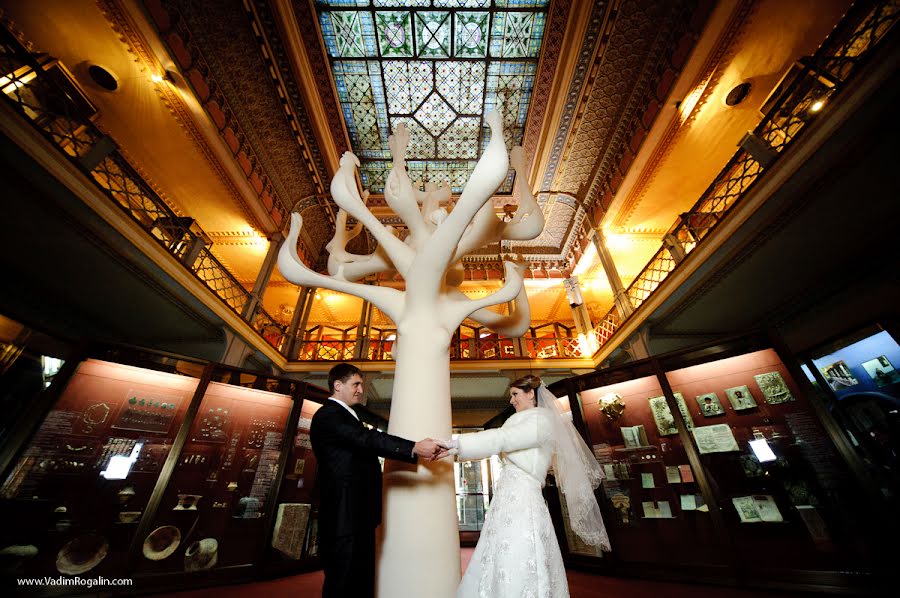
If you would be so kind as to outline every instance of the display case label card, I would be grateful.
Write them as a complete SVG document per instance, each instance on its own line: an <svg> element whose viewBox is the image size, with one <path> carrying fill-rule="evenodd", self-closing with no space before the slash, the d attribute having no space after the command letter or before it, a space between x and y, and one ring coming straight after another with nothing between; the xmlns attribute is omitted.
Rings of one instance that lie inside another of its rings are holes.
<svg viewBox="0 0 900 598"><path fill-rule="evenodd" d="M728 424L717 424L708 426L696 427L692 430L698 449L701 454L705 454L717 452L727 452L740 450L730 427Z"/></svg>
<svg viewBox="0 0 900 598"><path fill-rule="evenodd" d="M678 466L666 466L666 474L667 482L671 484L676 483L681 483L681 476L680 471Z"/></svg>

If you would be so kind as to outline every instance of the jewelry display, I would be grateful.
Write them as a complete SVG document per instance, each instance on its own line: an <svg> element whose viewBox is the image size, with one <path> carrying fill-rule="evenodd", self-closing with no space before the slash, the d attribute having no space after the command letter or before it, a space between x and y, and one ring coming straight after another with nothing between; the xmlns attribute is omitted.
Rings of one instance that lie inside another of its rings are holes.
<svg viewBox="0 0 900 598"><path fill-rule="evenodd" d="M162 401L132 396L128 401L128 406L122 410L113 426L113 428L155 433L167 433L176 413L177 404L173 401Z"/></svg>
<svg viewBox="0 0 900 598"><path fill-rule="evenodd" d="M132 471L152 473L161 470L162 465L167 457L171 446L167 444L147 444L142 449Z"/></svg>
<svg viewBox="0 0 900 598"><path fill-rule="evenodd" d="M250 428L246 446L250 448L262 448L265 440L266 434L277 429L277 425L276 421L253 418L250 423Z"/></svg>
<svg viewBox="0 0 900 598"><path fill-rule="evenodd" d="M191 454L187 455L184 455L182 459L182 465L201 465L206 464L207 460L207 456L200 454Z"/></svg>
<svg viewBox="0 0 900 598"><path fill-rule="evenodd" d="M219 443L224 443L226 440L225 428L229 420L229 409L221 407L210 407L205 414L198 415L199 425L197 432L192 440L197 441Z"/></svg>
<svg viewBox="0 0 900 598"><path fill-rule="evenodd" d="M95 403L86 408L82 415L82 421L84 422L83 431L89 434L94 431L94 427L103 423L107 420L110 412L110 407L105 403Z"/></svg>

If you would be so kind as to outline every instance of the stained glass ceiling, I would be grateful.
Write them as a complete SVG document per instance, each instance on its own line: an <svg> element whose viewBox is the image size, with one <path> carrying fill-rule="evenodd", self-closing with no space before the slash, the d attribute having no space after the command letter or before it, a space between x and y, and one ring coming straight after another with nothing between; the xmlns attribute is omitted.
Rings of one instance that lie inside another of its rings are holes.
<svg viewBox="0 0 900 598"><path fill-rule="evenodd" d="M483 121L485 113L499 105L503 115L507 147L521 144L545 25L548 0L322 0L317 3L320 24L353 151L360 159L362 184L373 193L382 193L391 162L387 136L401 122L411 132L407 163L413 182L448 182L455 193L460 193L491 135ZM511 171L498 193L511 193L514 175Z"/></svg>

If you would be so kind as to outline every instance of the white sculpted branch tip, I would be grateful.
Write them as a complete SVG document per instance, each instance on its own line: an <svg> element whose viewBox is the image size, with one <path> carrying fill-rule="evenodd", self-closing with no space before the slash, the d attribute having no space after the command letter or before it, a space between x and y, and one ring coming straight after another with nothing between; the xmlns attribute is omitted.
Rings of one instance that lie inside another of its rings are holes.
<svg viewBox="0 0 900 598"><path fill-rule="evenodd" d="M289 281L300 286L323 288L353 295L368 301L377 307L396 322L402 313L404 302L403 293L395 289L357 283L318 273L307 267L298 257L296 249L303 220L299 214L295 213L291 215L290 231L278 254L278 267L283 276ZM339 277L344 267L342 264L338 269Z"/></svg>
<svg viewBox="0 0 900 598"><path fill-rule="evenodd" d="M375 239L384 250L390 261L401 275L405 276L415 255L413 250L396 237L366 208L365 204L358 191L356 183L356 169L360 163L357 157L351 152L345 152L340 161L341 166L332 181L330 189L333 198L338 206L352 216L370 231Z"/></svg>
<svg viewBox="0 0 900 598"><path fill-rule="evenodd" d="M516 146L510 151L510 161L516 173L519 198L518 208L513 218L503 226L501 238L511 240L530 240L539 236L543 230L545 222L544 216L529 187L527 175L527 167L522 147Z"/></svg>
<svg viewBox="0 0 900 598"><path fill-rule="evenodd" d="M455 289L442 296L442 303L446 306L439 311L443 320L442 324L445 329L451 330L455 329L468 317L479 310L511 301L516 298L523 290L522 266L509 261L504 262L505 276L504 285L497 291L492 294L476 300L471 300Z"/></svg>
<svg viewBox="0 0 900 598"><path fill-rule="evenodd" d="M507 175L509 164L505 143L503 138L502 119L498 112L492 110L484 117L491 129L491 140L475 167L462 193L451 212L439 225L419 254L416 264L417 268L416 281L420 291L437 296L444 273L449 265L455 261L454 255L464 233L478 212L500 185Z"/></svg>
<svg viewBox="0 0 900 598"><path fill-rule="evenodd" d="M510 151L510 162L517 174L519 201L517 210L510 222L505 222L498 218L491 202L485 203L475 216L470 227L465 232L454 255L454 260L460 259L474 250L502 240L530 240L540 235L544 226L544 217L528 186L524 155L521 147L517 146Z"/></svg>
<svg viewBox="0 0 900 598"><path fill-rule="evenodd" d="M414 248L424 242L430 232L422 215L419 210L416 194L406 170L405 158L410 136L404 124L400 122L394 130L388 141L394 160L385 184L384 195L386 202L407 226L410 232L410 243Z"/></svg>
<svg viewBox="0 0 900 598"><path fill-rule="evenodd" d="M504 315L485 308L478 309L467 317L501 335L512 338L520 337L527 331L530 324L530 306L525 288L523 283L514 301L514 307L510 314ZM516 273L524 280L524 275L527 268L524 262L515 262ZM453 297L467 299L464 294L455 289L448 289L447 294Z"/></svg>

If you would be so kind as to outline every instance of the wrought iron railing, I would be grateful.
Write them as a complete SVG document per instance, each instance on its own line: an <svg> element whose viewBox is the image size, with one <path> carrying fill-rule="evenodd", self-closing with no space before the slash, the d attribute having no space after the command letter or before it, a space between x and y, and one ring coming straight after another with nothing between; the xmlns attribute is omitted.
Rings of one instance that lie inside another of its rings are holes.
<svg viewBox="0 0 900 598"><path fill-rule="evenodd" d="M257 309L252 321L252 326L268 343L282 354L286 354L290 339L288 333L288 327L280 323L276 320L260 305Z"/></svg>
<svg viewBox="0 0 900 598"><path fill-rule="evenodd" d="M118 151L114 142L91 122L96 111L60 63L45 56L28 52L8 29L0 26L0 88L5 102L9 105L95 182L98 188L196 276L236 313L242 316L251 295L209 250L210 241L193 219L179 216L164 202ZM259 307L251 323L264 339L281 352L286 350L286 328Z"/></svg>
<svg viewBox="0 0 900 598"><path fill-rule="evenodd" d="M765 116L752 133L756 143L743 144L701 196L690 211L680 216L669 236L686 255L694 250L813 121L826 109L827 103L843 90L859 66L895 25L900 11L900 2L892 0L877 2L858 2L852 7L814 55L800 60L787 75L764 108ZM635 311L650 296L677 266L680 261L674 253L671 244L664 244L625 291ZM620 323L614 306L601 323L595 327L593 335L599 346L608 341Z"/></svg>

